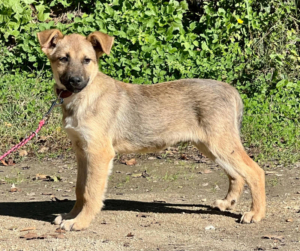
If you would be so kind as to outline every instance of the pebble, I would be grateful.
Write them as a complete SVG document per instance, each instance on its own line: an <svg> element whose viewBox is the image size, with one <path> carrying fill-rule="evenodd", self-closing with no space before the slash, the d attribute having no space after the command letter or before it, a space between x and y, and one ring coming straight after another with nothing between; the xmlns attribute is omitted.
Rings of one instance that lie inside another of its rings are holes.
<svg viewBox="0 0 300 251"><path fill-rule="evenodd" d="M211 225L210 225L206 227L205 226L205 230L215 230L215 227Z"/></svg>

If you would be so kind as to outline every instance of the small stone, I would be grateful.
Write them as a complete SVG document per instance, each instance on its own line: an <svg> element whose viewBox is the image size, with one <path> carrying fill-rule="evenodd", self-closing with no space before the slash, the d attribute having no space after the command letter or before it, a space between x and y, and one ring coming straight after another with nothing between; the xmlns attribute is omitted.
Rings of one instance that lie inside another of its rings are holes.
<svg viewBox="0 0 300 251"><path fill-rule="evenodd" d="M205 230L215 230L215 227L211 225L210 225L206 227L205 226Z"/></svg>

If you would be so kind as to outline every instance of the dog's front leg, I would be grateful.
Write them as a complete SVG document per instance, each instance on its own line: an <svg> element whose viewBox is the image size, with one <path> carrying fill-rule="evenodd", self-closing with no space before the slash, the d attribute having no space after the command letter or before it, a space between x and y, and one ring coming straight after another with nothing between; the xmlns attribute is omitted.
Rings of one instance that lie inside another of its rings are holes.
<svg viewBox="0 0 300 251"><path fill-rule="evenodd" d="M84 148L79 147L77 143L75 149L76 152L78 168L76 191L76 202L70 213L58 216L55 220L54 224L60 224L61 228L68 230L81 230L87 228L98 212L99 212L103 205L104 194L106 189L108 176L112 167L114 152L112 146L107 144L106 147L98 147L94 144Z"/></svg>

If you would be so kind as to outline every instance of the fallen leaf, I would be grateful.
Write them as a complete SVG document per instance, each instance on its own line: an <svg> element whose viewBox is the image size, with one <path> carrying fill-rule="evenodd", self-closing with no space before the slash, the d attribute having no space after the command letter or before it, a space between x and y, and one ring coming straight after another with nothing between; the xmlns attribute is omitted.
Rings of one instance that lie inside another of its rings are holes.
<svg viewBox="0 0 300 251"><path fill-rule="evenodd" d="M130 175L134 178L137 178L142 177L142 173L136 173L138 174L134 174Z"/></svg>
<svg viewBox="0 0 300 251"><path fill-rule="evenodd" d="M205 174L213 173L212 172L212 171L208 169L206 169L202 172Z"/></svg>
<svg viewBox="0 0 300 251"><path fill-rule="evenodd" d="M21 190L19 189L16 187L15 188L15 184L12 184L10 191L11 192L18 192Z"/></svg>
<svg viewBox="0 0 300 251"><path fill-rule="evenodd" d="M8 164L10 166L16 165L15 164L15 163L13 159L11 158L9 158L8 161L7 165Z"/></svg>
<svg viewBox="0 0 300 251"><path fill-rule="evenodd" d="M208 183L205 183L201 186L208 186Z"/></svg>
<svg viewBox="0 0 300 251"><path fill-rule="evenodd" d="M50 180L48 181L52 181L57 182L63 180L58 176L53 176L55 175L51 176L47 176L47 178Z"/></svg>
<svg viewBox="0 0 300 251"><path fill-rule="evenodd" d="M46 239L48 237L47 234L43 234L43 235L38 236L38 239Z"/></svg>
<svg viewBox="0 0 300 251"><path fill-rule="evenodd" d="M49 148L44 146L43 147L42 146L40 150L38 150L38 153L44 153L49 150Z"/></svg>
<svg viewBox="0 0 300 251"><path fill-rule="evenodd" d="M130 166L135 165L137 164L136 159L132 158L134 159L127 160L126 159L125 164Z"/></svg>
<svg viewBox="0 0 300 251"><path fill-rule="evenodd" d="M57 182L63 180L58 176L52 175L52 176L41 174L36 174L36 177L32 180L39 180L48 181L52 181Z"/></svg>
<svg viewBox="0 0 300 251"><path fill-rule="evenodd" d="M36 230L36 227L30 227L22 229L21 228L20 232L34 230Z"/></svg>
<svg viewBox="0 0 300 251"><path fill-rule="evenodd" d="M144 178L151 176L146 172L146 169L142 174L141 176Z"/></svg>
<svg viewBox="0 0 300 251"><path fill-rule="evenodd" d="M38 180L43 180L47 179L47 175L41 174L36 174L36 175L35 179Z"/></svg>
<svg viewBox="0 0 300 251"><path fill-rule="evenodd" d="M30 232L22 236L19 237L21 238L25 238L27 240L37 239L38 237L39 236L35 233L32 233Z"/></svg>
<svg viewBox="0 0 300 251"><path fill-rule="evenodd" d="M66 232L66 230L59 228L57 228L55 232L61 234Z"/></svg>
<svg viewBox="0 0 300 251"><path fill-rule="evenodd" d="M51 237L58 239L64 239L65 237L65 235L61 234L50 234Z"/></svg>
<svg viewBox="0 0 300 251"><path fill-rule="evenodd" d="M28 155L28 152L25 150L20 150L19 152L19 156L23 157Z"/></svg>
<svg viewBox="0 0 300 251"><path fill-rule="evenodd" d="M51 193L43 193L40 195L52 195L54 193L49 192Z"/></svg>
<svg viewBox="0 0 300 251"><path fill-rule="evenodd" d="M270 235L266 235L261 238L266 239L270 239L282 241L284 238L283 236Z"/></svg>
<svg viewBox="0 0 300 251"><path fill-rule="evenodd" d="M147 159L149 160L155 160L156 158L157 157L152 157L152 156Z"/></svg>
<svg viewBox="0 0 300 251"><path fill-rule="evenodd" d="M131 238L135 237L134 236L134 234L132 234L131 232L127 234L126 237Z"/></svg>
<svg viewBox="0 0 300 251"><path fill-rule="evenodd" d="M2 162L1 163L5 166L7 166L7 164L4 159L0 161Z"/></svg>
<svg viewBox="0 0 300 251"><path fill-rule="evenodd" d="M184 160L188 160L189 158L184 154L183 153L180 157L180 159Z"/></svg>

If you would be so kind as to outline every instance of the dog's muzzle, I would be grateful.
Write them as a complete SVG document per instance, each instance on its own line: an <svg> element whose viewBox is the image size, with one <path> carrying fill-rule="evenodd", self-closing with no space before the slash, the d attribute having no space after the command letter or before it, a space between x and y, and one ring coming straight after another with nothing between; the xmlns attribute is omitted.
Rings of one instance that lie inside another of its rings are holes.
<svg viewBox="0 0 300 251"><path fill-rule="evenodd" d="M81 77L77 76L73 76L66 79L64 78L60 78L61 83L65 86L67 90L73 93L78 93L84 89L86 87L89 80L85 80Z"/></svg>

